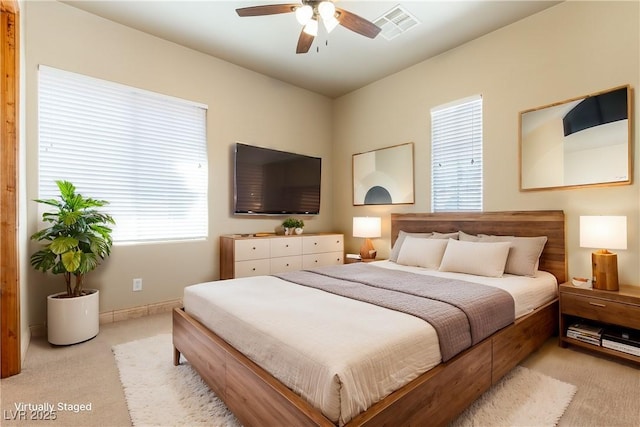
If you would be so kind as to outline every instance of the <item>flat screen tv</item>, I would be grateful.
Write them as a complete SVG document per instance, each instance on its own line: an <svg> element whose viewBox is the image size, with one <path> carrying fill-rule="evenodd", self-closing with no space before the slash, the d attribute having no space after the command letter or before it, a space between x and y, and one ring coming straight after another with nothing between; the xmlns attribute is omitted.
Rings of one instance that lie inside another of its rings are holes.
<svg viewBox="0 0 640 427"><path fill-rule="evenodd" d="M321 165L321 158L253 146L236 142L234 160L234 214L243 214L272 215L305 214L314 215L319 213L320 205Z"/></svg>

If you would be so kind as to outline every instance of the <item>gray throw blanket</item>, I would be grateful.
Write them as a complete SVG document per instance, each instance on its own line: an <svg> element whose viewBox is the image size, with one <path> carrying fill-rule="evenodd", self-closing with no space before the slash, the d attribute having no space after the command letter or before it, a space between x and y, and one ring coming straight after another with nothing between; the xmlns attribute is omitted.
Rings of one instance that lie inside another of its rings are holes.
<svg viewBox="0 0 640 427"><path fill-rule="evenodd" d="M515 318L515 307L514 300L508 292L497 288L470 282L423 275L377 267L362 263L330 266L302 271L288 272L274 275L284 280L413 315L430 323L437 332L443 361L447 361L460 352L481 341L500 329L512 323Z"/></svg>

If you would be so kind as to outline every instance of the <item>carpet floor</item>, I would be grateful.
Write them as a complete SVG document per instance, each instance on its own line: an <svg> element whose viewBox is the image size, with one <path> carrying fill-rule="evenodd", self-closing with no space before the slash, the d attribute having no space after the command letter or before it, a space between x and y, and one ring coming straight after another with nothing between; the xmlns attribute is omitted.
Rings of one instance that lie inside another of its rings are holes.
<svg viewBox="0 0 640 427"><path fill-rule="evenodd" d="M155 336L118 345L113 348L133 426L192 426L235 427L240 424L185 360L176 368L166 356L172 352L171 334L161 334ZM483 395L453 423L451 427L482 426L486 427L517 426L555 426L569 404L576 391L575 386L523 367L517 367Z"/></svg>

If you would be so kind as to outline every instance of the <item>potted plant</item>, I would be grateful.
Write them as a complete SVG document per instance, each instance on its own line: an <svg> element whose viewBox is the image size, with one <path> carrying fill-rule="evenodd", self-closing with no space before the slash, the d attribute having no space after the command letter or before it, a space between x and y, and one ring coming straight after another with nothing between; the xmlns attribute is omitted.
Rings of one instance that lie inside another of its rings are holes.
<svg viewBox="0 0 640 427"><path fill-rule="evenodd" d="M58 199L34 200L54 208L42 214L42 221L49 226L31 235L31 239L46 243L30 257L31 265L39 271L63 275L66 285L66 291L48 296L47 303L48 341L53 344L64 345L85 341L96 336L99 329L99 291L95 289L84 289L84 276L99 266L99 261L109 256L112 244L112 229L107 225L115 223L111 216L96 209L106 205L107 201L87 198L77 193L74 185L67 181L56 181L60 194Z"/></svg>
<svg viewBox="0 0 640 427"><path fill-rule="evenodd" d="M295 232L297 235L302 234L304 225L304 221L300 219L290 217L284 220L282 224L285 230L285 235L291 235Z"/></svg>

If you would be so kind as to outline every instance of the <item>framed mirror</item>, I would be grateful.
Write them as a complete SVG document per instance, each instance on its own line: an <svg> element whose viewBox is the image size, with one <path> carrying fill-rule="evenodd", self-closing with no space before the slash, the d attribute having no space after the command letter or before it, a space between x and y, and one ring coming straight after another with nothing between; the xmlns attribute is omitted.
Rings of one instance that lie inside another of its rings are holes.
<svg viewBox="0 0 640 427"><path fill-rule="evenodd" d="M521 112L519 117L520 191L526 191L573 188L589 186L620 185L630 184L632 174L631 151L631 119L632 115L631 88L627 85Z"/></svg>

